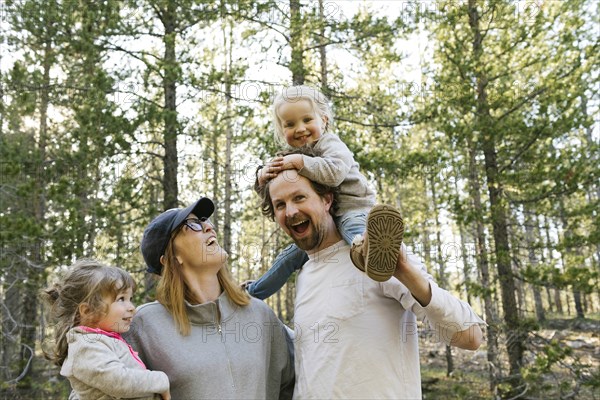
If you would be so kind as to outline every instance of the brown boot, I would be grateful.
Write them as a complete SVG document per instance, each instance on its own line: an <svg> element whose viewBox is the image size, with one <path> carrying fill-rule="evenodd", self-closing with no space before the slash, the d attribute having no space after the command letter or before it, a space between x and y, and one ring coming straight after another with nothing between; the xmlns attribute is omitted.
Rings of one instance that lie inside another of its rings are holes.
<svg viewBox="0 0 600 400"><path fill-rule="evenodd" d="M361 235L357 235L353 240L350 252L350 256L351 260L356 267L360 270L364 272L365 271L363 251L365 238Z"/></svg>
<svg viewBox="0 0 600 400"><path fill-rule="evenodd" d="M367 221L366 233L362 239L359 235L354 239L350 253L350 257L355 266L359 269L366 272L370 278L380 282L389 280L395 271L398 258L400 253L404 230L404 223L402 218L400 212L393 207L388 205L376 205L370 212Z"/></svg>

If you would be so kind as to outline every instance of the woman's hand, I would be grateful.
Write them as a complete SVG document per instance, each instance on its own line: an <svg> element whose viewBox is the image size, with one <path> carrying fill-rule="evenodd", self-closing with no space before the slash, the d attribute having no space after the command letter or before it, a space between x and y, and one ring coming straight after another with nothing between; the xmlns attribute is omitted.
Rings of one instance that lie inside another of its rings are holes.
<svg viewBox="0 0 600 400"><path fill-rule="evenodd" d="M170 392L168 389L167 391L160 394L163 400L170 400L171 398Z"/></svg>

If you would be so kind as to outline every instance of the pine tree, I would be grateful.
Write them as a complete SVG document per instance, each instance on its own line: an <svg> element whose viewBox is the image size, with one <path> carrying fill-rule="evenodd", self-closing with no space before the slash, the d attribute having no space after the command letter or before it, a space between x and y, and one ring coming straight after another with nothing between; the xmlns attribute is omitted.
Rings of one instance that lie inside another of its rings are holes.
<svg viewBox="0 0 600 400"><path fill-rule="evenodd" d="M516 288L510 258L511 251L509 239L508 222L512 206L570 192L574 189L569 185L551 188L544 187L544 181L551 176L548 172L541 174L542 161L547 165L547 141L568 134L580 124L582 114L577 111L575 97L586 88L576 85L577 78L591 68L590 51L592 47L567 39L580 35L585 38L589 31L589 24L581 23L579 15L584 6L583 2L560 3L548 2L529 20L516 13L513 5L505 1L483 2L472 0L467 4L441 3L438 12L429 16L428 27L438 41L433 55L440 68L434 68L431 76L437 85L436 96L424 116L435 128L454 135L460 145L467 144L476 157L483 156L486 184L489 198L495 260L500 284L504 319L508 333L507 348L510 364L509 380L516 395L521 389L520 373L525 342L525 329L520 326L515 295ZM540 191L528 196L521 189L525 184ZM582 53L586 54L584 64L572 55ZM549 50L551 45L559 51ZM558 108L564 111L557 115Z"/></svg>

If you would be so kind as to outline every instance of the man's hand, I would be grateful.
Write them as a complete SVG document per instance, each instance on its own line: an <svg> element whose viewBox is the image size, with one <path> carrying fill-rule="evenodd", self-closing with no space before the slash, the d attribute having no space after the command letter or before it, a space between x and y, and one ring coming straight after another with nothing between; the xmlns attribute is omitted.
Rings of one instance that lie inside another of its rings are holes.
<svg viewBox="0 0 600 400"><path fill-rule="evenodd" d="M418 267L412 265L408 262L406 246L402 245L394 276L407 287L415 299L424 307L428 305L432 297L432 291L428 280L422 276L418 268Z"/></svg>
<svg viewBox="0 0 600 400"><path fill-rule="evenodd" d="M430 304L432 297L432 291L429 281L422 276L418 268L408 262L406 246L402 245L400 255L394 275L401 282L409 289L413 297L424 307ZM451 340L451 346L469 350L477 350L481 344L483 339L483 335L480 326L475 324L465 330L454 333Z"/></svg>

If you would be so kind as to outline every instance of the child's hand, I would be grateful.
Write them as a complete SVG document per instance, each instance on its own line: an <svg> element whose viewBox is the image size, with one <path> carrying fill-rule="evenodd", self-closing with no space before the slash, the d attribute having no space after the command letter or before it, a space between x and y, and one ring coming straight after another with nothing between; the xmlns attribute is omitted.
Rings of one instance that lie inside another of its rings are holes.
<svg viewBox="0 0 600 400"><path fill-rule="evenodd" d="M281 170L285 170L292 169L301 170L304 166L303 158L301 154L289 154L291 155L287 155L282 158L282 165Z"/></svg>
<svg viewBox="0 0 600 400"><path fill-rule="evenodd" d="M270 180L276 177L278 173L282 170L283 162L284 157L274 157L270 162L266 163L264 167L260 169L258 176L258 180L259 186L263 186Z"/></svg>
<svg viewBox="0 0 600 400"><path fill-rule="evenodd" d="M161 393L161 396L163 400L170 400L171 398L170 391L168 390L165 392Z"/></svg>
<svg viewBox="0 0 600 400"><path fill-rule="evenodd" d="M263 168L259 170L258 179L259 186L263 186L270 180L276 177L279 173L284 170L294 169L301 170L304 166L303 158L301 154L291 154L283 157L276 157L266 164Z"/></svg>

